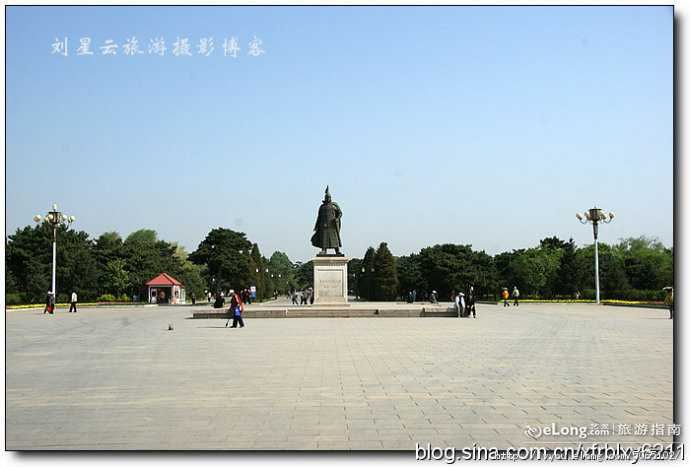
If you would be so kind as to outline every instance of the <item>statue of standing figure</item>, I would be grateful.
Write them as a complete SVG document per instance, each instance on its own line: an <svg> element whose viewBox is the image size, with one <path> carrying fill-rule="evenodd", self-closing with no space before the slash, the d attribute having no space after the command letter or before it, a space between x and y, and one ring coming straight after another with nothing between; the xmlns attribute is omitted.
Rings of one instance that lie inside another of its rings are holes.
<svg viewBox="0 0 690 467"><path fill-rule="evenodd" d="M340 234L342 212L337 203L332 202L328 186L327 186L322 204L319 208L313 235L311 239L312 245L322 250L317 256L322 256L327 255L327 249L334 249L336 255L343 255L339 252L342 245Z"/></svg>

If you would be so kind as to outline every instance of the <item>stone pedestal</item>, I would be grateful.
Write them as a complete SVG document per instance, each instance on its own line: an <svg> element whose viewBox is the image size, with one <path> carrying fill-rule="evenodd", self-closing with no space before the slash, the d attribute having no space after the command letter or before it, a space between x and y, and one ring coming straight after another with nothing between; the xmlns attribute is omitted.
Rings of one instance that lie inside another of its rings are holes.
<svg viewBox="0 0 690 467"><path fill-rule="evenodd" d="M347 268L348 258L344 256L317 256L313 258L314 276L314 305L339 306L349 306L348 302Z"/></svg>

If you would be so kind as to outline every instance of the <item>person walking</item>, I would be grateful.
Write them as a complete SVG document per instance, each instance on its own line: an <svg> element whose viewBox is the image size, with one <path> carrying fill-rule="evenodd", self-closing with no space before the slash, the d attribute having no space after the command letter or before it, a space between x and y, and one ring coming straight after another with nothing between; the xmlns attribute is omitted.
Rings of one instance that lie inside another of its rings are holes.
<svg viewBox="0 0 690 467"><path fill-rule="evenodd" d="M674 311L674 294L673 287L668 286L670 287L665 287L664 290L666 294L664 301L669 310L669 319L673 319Z"/></svg>
<svg viewBox="0 0 690 467"><path fill-rule="evenodd" d="M514 306L519 306L519 299L520 293L517 287L515 285L514 288L512 292L512 296L514 300Z"/></svg>
<svg viewBox="0 0 690 467"><path fill-rule="evenodd" d="M211 303L212 295L213 294L209 291L207 294L208 303Z"/></svg>
<svg viewBox="0 0 690 467"><path fill-rule="evenodd" d="M77 311L77 301L78 297L76 291L73 291L71 295L70 305L69 312L72 312L76 313Z"/></svg>
<svg viewBox="0 0 690 467"><path fill-rule="evenodd" d="M474 317L472 318L476 318L476 308L475 304L476 300L475 294L473 286L470 286L469 288L468 295L467 308L468 318L469 316L470 311Z"/></svg>
<svg viewBox="0 0 690 467"><path fill-rule="evenodd" d="M501 296L504 301L504 307L508 307L510 306L509 301L509 297L510 295L507 288L503 288L502 293L501 291Z"/></svg>
<svg viewBox="0 0 690 467"><path fill-rule="evenodd" d="M437 304L438 302L437 296L437 292L434 290L433 289L430 295L430 302L433 304Z"/></svg>
<svg viewBox="0 0 690 467"><path fill-rule="evenodd" d="M307 305L309 296L308 295L308 289L304 289L302 292L301 296L301 300L300 305Z"/></svg>
<svg viewBox="0 0 690 467"><path fill-rule="evenodd" d="M231 315L233 319L233 323L232 328L237 328L238 323L241 328L246 327L242 318L242 313L244 310L244 305L241 298L239 294L235 292L231 295L230 304L230 309ZM230 321L226 322L226 328L229 322Z"/></svg>
<svg viewBox="0 0 690 467"><path fill-rule="evenodd" d="M463 317L464 310L462 305L461 294L457 293L454 300L455 306L456 311L457 309L458 316L459 318Z"/></svg>
<svg viewBox="0 0 690 467"><path fill-rule="evenodd" d="M196 299L194 291L193 293L192 291L191 296L192 305L195 305Z"/></svg>

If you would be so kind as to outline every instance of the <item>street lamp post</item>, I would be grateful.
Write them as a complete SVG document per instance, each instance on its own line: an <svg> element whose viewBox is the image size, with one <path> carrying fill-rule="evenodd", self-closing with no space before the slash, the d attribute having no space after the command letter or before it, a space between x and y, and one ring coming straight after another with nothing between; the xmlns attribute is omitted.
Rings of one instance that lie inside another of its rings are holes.
<svg viewBox="0 0 690 467"><path fill-rule="evenodd" d="M582 214L576 213L577 219L583 224L591 223L593 227L594 242L595 248L595 277L596 299L596 304L600 303L599 265L598 256L598 226L600 222L609 223L613 220L614 216L613 212L606 213L600 208L595 207L586 211Z"/></svg>
<svg viewBox="0 0 690 467"><path fill-rule="evenodd" d="M51 291L55 301L57 304L56 283L56 246L57 230L58 226L63 225L67 226L76 220L75 216L68 216L58 210L57 204L53 204L53 209L47 213L43 218L41 215L35 215L33 219L38 223L43 221L51 225L53 229L52 258L52 272Z"/></svg>

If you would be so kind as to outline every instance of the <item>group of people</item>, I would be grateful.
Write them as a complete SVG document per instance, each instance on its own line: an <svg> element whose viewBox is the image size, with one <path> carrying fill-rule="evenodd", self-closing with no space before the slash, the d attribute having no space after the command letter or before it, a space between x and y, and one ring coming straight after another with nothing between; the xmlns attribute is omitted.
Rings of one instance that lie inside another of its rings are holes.
<svg viewBox="0 0 690 467"><path fill-rule="evenodd" d="M256 293L251 291L250 289L243 289L241 292L240 296L243 302L247 304L251 304L255 299L256 297Z"/></svg>
<svg viewBox="0 0 690 467"><path fill-rule="evenodd" d="M54 293L51 291L47 292L46 304L44 310L44 314L54 314L56 302ZM77 313L77 309L78 297L76 291L72 291L70 299L70 305L69 312Z"/></svg>
<svg viewBox="0 0 690 467"><path fill-rule="evenodd" d="M404 297L407 303L412 303L417 302L418 298L422 301L428 301L432 303L438 303L438 294L435 289L428 293L425 291L420 292L419 297L416 289L413 289L404 294Z"/></svg>
<svg viewBox="0 0 690 467"><path fill-rule="evenodd" d="M314 303L314 291L312 287L308 287L302 291L296 291L294 290L290 291L288 295L293 305L306 305Z"/></svg>
<svg viewBox="0 0 690 467"><path fill-rule="evenodd" d="M509 293L507 288L503 288L501 293L501 297L504 302L504 307L510 307L509 299L512 297L514 301L513 304L515 306L519 306L519 301L520 293L516 285L511 292L513 293Z"/></svg>
<svg viewBox="0 0 690 467"><path fill-rule="evenodd" d="M243 303L250 304L256 300L256 292L249 289L244 289L238 292L231 289L227 295L231 300L233 295L237 294L239 296ZM207 292L207 297L208 303L214 302L213 307L216 308L224 308L226 297L225 292L221 291L214 294Z"/></svg>
<svg viewBox="0 0 690 467"><path fill-rule="evenodd" d="M465 292L452 293L454 302L455 308L458 313L458 317L469 317L470 313L472 314L473 318L476 318L476 296L473 285L468 287L467 294L463 293Z"/></svg>

